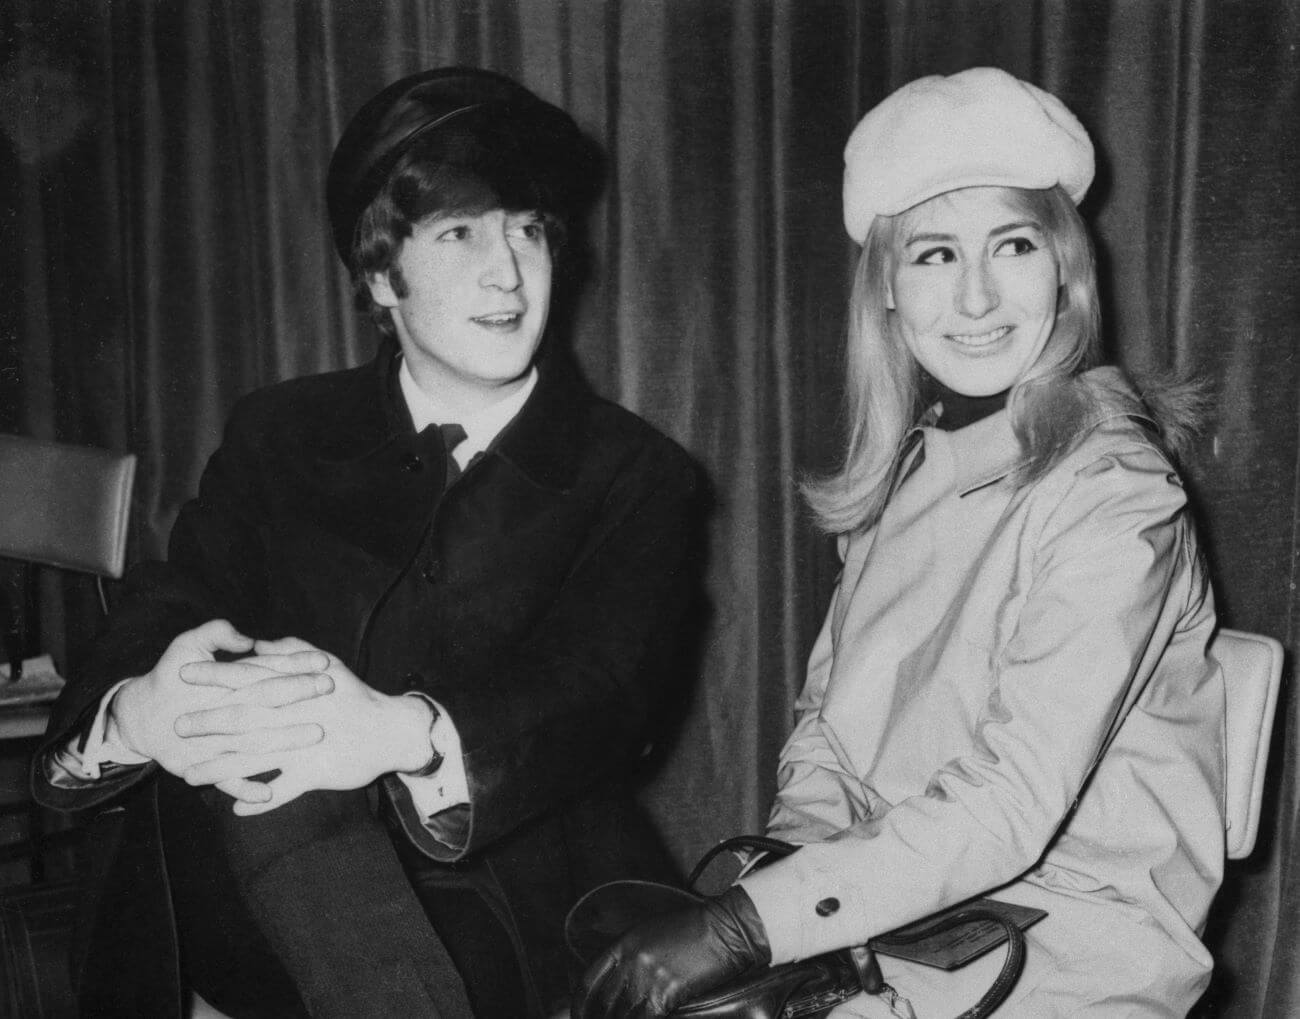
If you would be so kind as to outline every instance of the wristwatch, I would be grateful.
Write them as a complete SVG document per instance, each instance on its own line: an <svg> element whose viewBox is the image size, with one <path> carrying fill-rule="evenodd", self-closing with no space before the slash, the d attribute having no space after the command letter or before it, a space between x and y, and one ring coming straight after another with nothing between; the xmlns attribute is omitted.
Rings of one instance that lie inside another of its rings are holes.
<svg viewBox="0 0 1300 1019"><path fill-rule="evenodd" d="M434 702L427 697L420 694L413 694L409 696L417 696L427 704L431 712L430 728L429 735L430 760L418 770L402 773L409 777L416 778L425 778L434 775L441 767L444 761L444 757L434 744L433 731L441 716L440 710Z"/></svg>

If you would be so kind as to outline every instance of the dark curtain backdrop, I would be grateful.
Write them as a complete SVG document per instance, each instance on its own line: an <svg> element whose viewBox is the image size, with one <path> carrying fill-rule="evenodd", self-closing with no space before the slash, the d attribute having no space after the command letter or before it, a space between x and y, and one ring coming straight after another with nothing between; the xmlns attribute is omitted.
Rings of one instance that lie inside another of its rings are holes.
<svg viewBox="0 0 1300 1019"><path fill-rule="evenodd" d="M644 795L682 862L719 837L761 827L806 653L835 578L835 559L802 514L793 478L830 462L837 446L844 299L854 253L839 224L840 149L858 116L893 88L918 75L994 63L1060 94L1098 142L1102 172L1083 209L1099 235L1113 356L1134 368L1195 368L1212 383L1214 419L1191 470L1226 623L1297 642L1297 323L1300 2L1092 2L909 0L886 2L347 0L259 3L248 0L10 0L0 11L0 219L5 298L0 304L0 428L139 453L132 556L157 555L237 396L278 379L362 362L374 342L355 314L325 226L321 184L333 140L359 103L397 75L453 61L504 70L570 110L610 151L611 184L591 223L595 277L573 319L571 348L595 387L656 423L700 459L712 482L706 610L682 725ZM1221 963L1207 1011L1236 1016L1300 1015L1296 702L1286 692L1260 850L1231 873L1208 934ZM76 598L65 588L46 595L46 641L74 664L84 631Z"/></svg>

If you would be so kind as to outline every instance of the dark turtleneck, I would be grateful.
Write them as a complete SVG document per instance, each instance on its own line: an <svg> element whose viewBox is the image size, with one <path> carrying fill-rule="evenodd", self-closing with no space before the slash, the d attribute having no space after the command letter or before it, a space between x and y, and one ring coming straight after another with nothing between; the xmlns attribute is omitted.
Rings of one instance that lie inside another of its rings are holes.
<svg viewBox="0 0 1300 1019"><path fill-rule="evenodd" d="M942 404L943 412L935 426L941 430L954 431L967 427L1005 408L1010 389L989 396L979 397L967 396L947 387L924 371L919 382L923 407L929 407L938 402Z"/></svg>

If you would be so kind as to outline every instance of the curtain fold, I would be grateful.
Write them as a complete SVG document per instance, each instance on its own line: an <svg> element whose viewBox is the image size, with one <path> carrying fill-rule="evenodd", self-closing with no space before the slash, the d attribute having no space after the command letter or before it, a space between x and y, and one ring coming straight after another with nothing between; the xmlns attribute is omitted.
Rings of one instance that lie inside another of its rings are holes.
<svg viewBox="0 0 1300 1019"><path fill-rule="evenodd" d="M1082 210L1097 232L1110 353L1131 369L1198 371L1210 387L1213 418L1189 473L1226 623L1297 643L1300 424L1295 336L1300 262L1300 1L969 0L610 2L599 0L320 0L259 4L228 0L13 0L0 11L0 264L15 283L0 313L0 428L139 453L132 556L158 555L238 396L282 378L357 364L374 348L326 229L323 182L331 146L354 109L390 80L425 67L457 62L503 70L564 107L607 148L609 186L589 225L592 275L565 333L572 355L597 390L631 407L679 441L702 463L711 484L704 599L688 637L695 654L670 698L679 724L657 753L644 798L683 864L718 838L762 827L804 662L838 571L830 543L814 533L797 497L797 477L832 466L843 429L839 400L845 302L855 253L839 222L841 148L858 117L893 88L917 76L995 63L1060 95L1095 136L1101 172ZM1296 703L1286 691L1260 850L1233 867L1207 933L1220 965L1204 1014L1266 1017L1300 1012L1295 826L1300 808ZM86 636L55 592L48 595L47 636L73 664Z"/></svg>

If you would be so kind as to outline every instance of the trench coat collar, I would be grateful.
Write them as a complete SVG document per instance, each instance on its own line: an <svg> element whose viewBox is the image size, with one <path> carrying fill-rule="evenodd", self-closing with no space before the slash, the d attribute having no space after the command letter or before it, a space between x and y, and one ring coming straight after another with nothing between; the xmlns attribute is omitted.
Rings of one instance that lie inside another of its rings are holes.
<svg viewBox="0 0 1300 1019"><path fill-rule="evenodd" d="M956 469L956 485L959 495L963 496L1002 480L1014 472L1023 461L1022 447L1012 428L1008 411L1004 408L957 431L942 433L950 443Z"/></svg>
<svg viewBox="0 0 1300 1019"><path fill-rule="evenodd" d="M941 432L935 426L942 414L942 405L937 403L928 409L904 438L904 449L916 432L925 433L925 441L945 442L949 444L956 467L956 484L959 495L964 496L1008 477L1027 462L1022 447L1011 426L1009 413L1005 408L957 431ZM1093 395L1095 408L1075 437L1076 441L1109 422L1119 419L1133 420L1154 431L1159 431L1156 422L1120 371L1113 366L1099 366L1076 376L1076 384L1086 387Z"/></svg>
<svg viewBox="0 0 1300 1019"><path fill-rule="evenodd" d="M942 403L936 403L927 409L903 438L899 463L918 442L947 446L954 464L956 490L961 497L1008 477L1022 462L1021 446L1011 427L1009 415L1005 407L959 430L944 431L935 427L942 416Z"/></svg>
<svg viewBox="0 0 1300 1019"><path fill-rule="evenodd" d="M594 396L560 357L542 357L538 364L539 378L534 390L517 415L500 433L486 451L486 455L498 455L537 485L561 491L572 489L582 456L583 421ZM385 423L385 443L413 433L414 425L401 393L397 377L400 350L395 340L385 340L374 362Z"/></svg>

